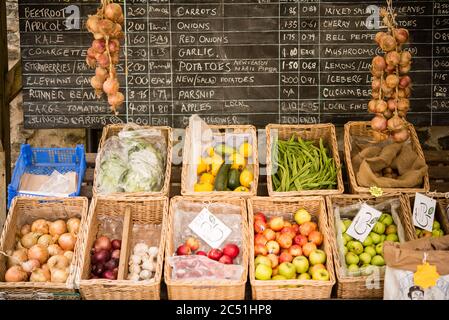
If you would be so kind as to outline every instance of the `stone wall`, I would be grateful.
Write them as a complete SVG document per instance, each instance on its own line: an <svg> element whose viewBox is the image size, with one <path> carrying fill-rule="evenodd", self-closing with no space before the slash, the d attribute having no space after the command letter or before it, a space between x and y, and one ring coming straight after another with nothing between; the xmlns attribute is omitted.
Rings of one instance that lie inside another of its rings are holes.
<svg viewBox="0 0 449 320"><path fill-rule="evenodd" d="M28 143L33 146L48 147L72 147L77 144L85 144L85 129L63 129L27 130L23 128L23 119L22 96L20 93L10 104L11 147L12 163L13 165L18 155L21 143ZM7 14L8 44L8 48L9 68L13 67L20 58L20 38L19 31L18 4L18 0L6 0Z"/></svg>

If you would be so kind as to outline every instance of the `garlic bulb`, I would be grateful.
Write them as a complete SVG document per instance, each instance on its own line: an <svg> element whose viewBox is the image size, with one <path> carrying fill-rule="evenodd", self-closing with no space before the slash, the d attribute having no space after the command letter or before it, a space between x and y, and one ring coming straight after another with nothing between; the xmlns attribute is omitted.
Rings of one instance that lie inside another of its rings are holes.
<svg viewBox="0 0 449 320"><path fill-rule="evenodd" d="M158 247L149 247L147 251L149 256L156 256L158 253Z"/></svg>
<svg viewBox="0 0 449 320"><path fill-rule="evenodd" d="M143 258L139 255L132 255L130 259L130 264L140 265L139 264L141 263L142 259Z"/></svg>
<svg viewBox="0 0 449 320"><path fill-rule="evenodd" d="M143 261L141 268L142 266L142 269L150 271L155 271L155 265L152 261L148 260L144 262Z"/></svg>
<svg viewBox="0 0 449 320"><path fill-rule="evenodd" d="M140 273L141 269L139 265L137 264L131 264L129 268L129 271L132 273Z"/></svg>
<svg viewBox="0 0 449 320"><path fill-rule="evenodd" d="M151 272L148 270L142 270L139 275L142 280L147 280L151 278Z"/></svg>
<svg viewBox="0 0 449 320"><path fill-rule="evenodd" d="M139 273L130 273L128 276L128 280L137 281L141 280L140 279Z"/></svg>
<svg viewBox="0 0 449 320"><path fill-rule="evenodd" d="M142 255L143 254L148 250L148 246L144 243L139 243L134 246L134 254L138 255Z"/></svg>

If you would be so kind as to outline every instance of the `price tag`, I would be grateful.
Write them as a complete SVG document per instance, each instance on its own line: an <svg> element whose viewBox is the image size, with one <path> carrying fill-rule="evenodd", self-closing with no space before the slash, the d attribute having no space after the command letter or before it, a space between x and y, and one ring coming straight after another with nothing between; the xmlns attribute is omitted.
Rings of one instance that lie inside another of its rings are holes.
<svg viewBox="0 0 449 320"><path fill-rule="evenodd" d="M347 234L361 242L363 242L371 231L378 220L382 213L376 209L370 206L365 203L363 203L359 211L346 232Z"/></svg>
<svg viewBox="0 0 449 320"><path fill-rule="evenodd" d="M413 209L413 222L414 226L418 227L425 230L432 232L435 212L436 206L436 200L419 193L415 193L415 199Z"/></svg>
<svg viewBox="0 0 449 320"><path fill-rule="evenodd" d="M213 248L219 248L221 245L231 233L231 229L215 216L205 207L192 221L189 225L189 228L193 231L200 237L210 246Z"/></svg>

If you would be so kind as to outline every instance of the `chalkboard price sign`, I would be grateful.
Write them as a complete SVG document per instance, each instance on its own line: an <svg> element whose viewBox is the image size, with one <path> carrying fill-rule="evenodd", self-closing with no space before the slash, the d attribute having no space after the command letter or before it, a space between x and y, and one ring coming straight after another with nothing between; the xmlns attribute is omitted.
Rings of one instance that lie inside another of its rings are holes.
<svg viewBox="0 0 449 320"><path fill-rule="evenodd" d="M99 128L109 123L133 122L140 124L186 127L190 115L199 114L210 124L252 124L263 126L269 123L286 123L291 124L329 122L341 125L349 120L362 120L370 117L366 110L371 91L369 70L372 57L379 52L373 40L375 33L379 31L378 12L384 1L292 0L279 1L263 0L120 0L125 14L125 38L118 68L119 78L126 101L117 116L111 113L106 102L96 98L89 81L94 72L85 65L86 50L93 40L85 28L86 16L95 12L99 4L99 0L19 0L24 96L25 128L83 127ZM417 125L448 125L449 119L449 0L429 1L399 1L394 1L400 25L409 29L412 43L406 48L413 53L413 90L409 120Z"/></svg>

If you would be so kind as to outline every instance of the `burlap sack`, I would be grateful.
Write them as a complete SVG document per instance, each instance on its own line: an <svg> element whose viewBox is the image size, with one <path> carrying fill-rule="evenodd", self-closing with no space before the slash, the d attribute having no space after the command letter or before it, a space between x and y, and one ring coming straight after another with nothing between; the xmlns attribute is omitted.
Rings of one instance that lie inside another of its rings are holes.
<svg viewBox="0 0 449 320"><path fill-rule="evenodd" d="M372 146L358 146L359 152L356 152L352 159L354 169L358 184L363 187L368 187L375 186L383 188L408 188L419 187L423 184L423 179L427 171L427 166L424 160L419 157L412 147L411 143L392 143L381 147L376 145ZM389 178L375 175L380 174L383 169L389 167L398 170L398 178Z"/></svg>

